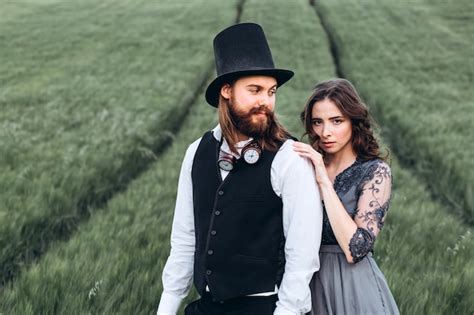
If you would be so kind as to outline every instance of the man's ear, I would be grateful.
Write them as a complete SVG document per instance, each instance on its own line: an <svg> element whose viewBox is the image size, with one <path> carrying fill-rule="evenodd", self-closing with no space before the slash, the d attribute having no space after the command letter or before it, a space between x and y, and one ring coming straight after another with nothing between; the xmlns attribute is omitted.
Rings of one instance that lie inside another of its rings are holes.
<svg viewBox="0 0 474 315"><path fill-rule="evenodd" d="M229 100L231 97L231 92L232 88L230 84L226 83L221 87L220 93L223 98Z"/></svg>

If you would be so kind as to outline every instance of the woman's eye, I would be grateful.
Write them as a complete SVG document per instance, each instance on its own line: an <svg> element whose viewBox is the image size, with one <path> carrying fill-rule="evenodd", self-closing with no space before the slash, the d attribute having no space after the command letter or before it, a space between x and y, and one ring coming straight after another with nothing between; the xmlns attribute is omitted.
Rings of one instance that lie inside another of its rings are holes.
<svg viewBox="0 0 474 315"><path fill-rule="evenodd" d="M333 121L335 122L334 123L337 125L342 123L342 120L341 119L337 119Z"/></svg>
<svg viewBox="0 0 474 315"><path fill-rule="evenodd" d="M318 126L322 123L319 121L314 121L312 122L314 126Z"/></svg>
<svg viewBox="0 0 474 315"><path fill-rule="evenodd" d="M276 90L272 90L268 93L271 95L275 95L276 94Z"/></svg>

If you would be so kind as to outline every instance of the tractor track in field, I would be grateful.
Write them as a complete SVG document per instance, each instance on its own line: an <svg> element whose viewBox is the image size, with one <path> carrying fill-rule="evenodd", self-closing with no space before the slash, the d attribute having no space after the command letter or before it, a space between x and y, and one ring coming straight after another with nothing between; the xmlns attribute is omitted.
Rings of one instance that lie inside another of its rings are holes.
<svg viewBox="0 0 474 315"><path fill-rule="evenodd" d="M126 157L126 161L122 170L118 172L117 177L120 177L120 184L107 191L102 191L98 194L93 193L85 195L78 203L78 210L79 216L69 216L66 218L60 218L54 226L53 237L46 239L37 240L35 245L25 248L21 248L10 257L7 257L2 263L0 269L0 293L6 285L19 275L24 268L40 259L42 255L46 253L50 244L56 241L67 241L74 233L79 225L87 221L91 215L90 209L99 209L103 207L116 195L121 193L126 190L129 184L143 173L149 169L158 156L159 158L173 142L174 136L184 125L180 123L189 114L191 107L198 103L198 98L203 92L207 83L211 78L214 70L214 66L213 62L209 62L204 71L196 88L191 95L182 100L184 110L180 112L173 111L168 115L171 116L164 120L174 122L165 132L161 134L161 140L156 147L152 149L155 159L147 159L137 164L137 153L132 153ZM42 230L47 224L43 219L26 227L25 232L31 233L31 230L37 230L40 236ZM234 23L238 23L240 21L244 6L246 0L238 0L236 7L236 15ZM130 168L135 169L130 174L123 170ZM157 127L159 132L162 128Z"/></svg>
<svg viewBox="0 0 474 315"><path fill-rule="evenodd" d="M73 235L79 225L88 220L92 213L91 209L99 209L103 207L116 195L124 191L132 181L148 170L155 160L160 157L167 148L172 144L175 135L181 128L181 123L174 123L164 133L160 134L161 138L156 147L152 149L155 159L142 157L140 152L132 152L125 157L122 169L119 169L116 176L117 184L108 190L103 190L98 193L92 191L88 194L78 201L78 212L81 215L70 215L59 218L58 222L54 224L52 234L56 236L35 241L36 244L32 246L30 241L28 248L21 248L13 255L16 257L7 257L0 268L0 293L4 286L20 273L24 266L36 261L48 250L49 244L57 240L66 241ZM164 121L170 120L178 122L184 120L190 109L197 101L197 99L204 89L213 68L208 66L196 89L192 95L184 100L183 104L185 109L181 112L174 111L169 113L170 117ZM31 234L32 230L37 231L37 235L41 235L41 231L48 225L48 218L43 219L29 224L23 228L25 234ZM128 172L127 169L133 169L133 172Z"/></svg>
<svg viewBox="0 0 474 315"><path fill-rule="evenodd" d="M339 56L340 54L336 41L334 37L334 33L330 31L330 27L327 21L316 4L317 0L309 0L310 7L313 7L317 15L321 25L326 34L328 40L330 51L332 57L336 72L336 76L340 78L345 78L343 74L341 69L340 60Z"/></svg>
<svg viewBox="0 0 474 315"><path fill-rule="evenodd" d="M342 78L347 78L341 65L340 50L338 44L338 40L336 32L332 28L329 22L325 16L322 8L318 3L319 0L308 0L310 5L314 10L319 20L322 27L326 34L336 72L337 77ZM382 136L385 138L392 148L392 152L400 162L401 166L415 176L420 176L413 167L415 161L404 158L404 154L399 154L396 141L390 136L390 130L382 130ZM439 203L446 211L450 215L454 215L462 220L464 215L457 213L446 210L454 207L460 208L458 204L453 203L449 196L436 194L436 188L429 183L425 186L427 187L431 197L434 201ZM466 221L466 226L472 227L472 224L468 221ZM374 114L376 114L378 110L376 108Z"/></svg>

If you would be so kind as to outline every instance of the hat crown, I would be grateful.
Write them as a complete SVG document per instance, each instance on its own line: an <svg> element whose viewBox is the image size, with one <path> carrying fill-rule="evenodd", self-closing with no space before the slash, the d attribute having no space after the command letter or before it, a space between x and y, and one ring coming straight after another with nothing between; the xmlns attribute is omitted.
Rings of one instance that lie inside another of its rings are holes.
<svg viewBox="0 0 474 315"><path fill-rule="evenodd" d="M205 96L208 103L212 106L217 107L219 102L220 90L223 84L230 83L239 78L245 76L255 76L259 75L268 76L275 78L279 87L290 79L294 73L289 70L275 68L270 49L265 35L261 26L254 23L241 23L229 27L220 32L214 39L214 53L217 76L207 87Z"/></svg>
<svg viewBox="0 0 474 315"><path fill-rule="evenodd" d="M270 69L274 69L274 63L268 43L263 30L260 25L252 23L241 23L229 27L219 33L214 39L214 50L216 70L218 76L223 74L247 70Z"/></svg>

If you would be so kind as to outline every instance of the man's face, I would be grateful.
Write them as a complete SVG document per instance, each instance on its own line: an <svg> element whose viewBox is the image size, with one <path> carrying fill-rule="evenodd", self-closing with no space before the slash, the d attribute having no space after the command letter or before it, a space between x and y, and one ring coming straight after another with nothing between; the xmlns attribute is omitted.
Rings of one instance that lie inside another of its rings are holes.
<svg viewBox="0 0 474 315"><path fill-rule="evenodd" d="M266 76L249 76L238 79L232 86L227 84L222 87L221 92L222 96L228 100L229 107L231 115L239 131L248 136L255 137L262 137L274 119L273 111L275 106L277 83L275 78Z"/></svg>

